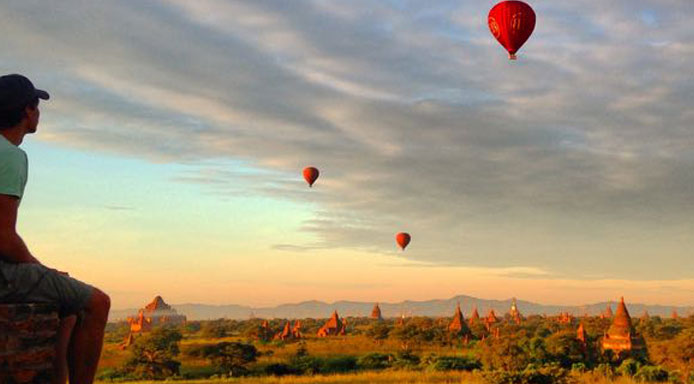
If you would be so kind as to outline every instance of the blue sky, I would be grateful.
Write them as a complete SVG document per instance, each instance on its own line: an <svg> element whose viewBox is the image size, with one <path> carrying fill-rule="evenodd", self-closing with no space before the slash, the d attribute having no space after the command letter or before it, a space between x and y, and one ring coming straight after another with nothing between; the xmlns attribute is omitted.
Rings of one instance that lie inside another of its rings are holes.
<svg viewBox="0 0 694 384"><path fill-rule="evenodd" d="M539 301L580 303L629 295L632 301L686 303L694 288L690 265L694 238L693 114L690 107L693 92L694 6L690 1L531 1L538 16L537 28L515 62L509 61L486 27L486 14L495 2L251 1L64 1L56 4L27 0L0 4L4 51L0 63L3 73L22 72L53 96L43 105L40 131L23 145L30 158L30 181L19 228L37 257L112 292L115 307L135 305L161 293L170 302L197 301L262 304L309 299L358 299L378 301L469 294L498 298L516 296ZM306 165L317 165L323 173L314 190L307 189L299 174ZM405 253L397 253L392 236L399 231L410 231L414 241Z"/></svg>

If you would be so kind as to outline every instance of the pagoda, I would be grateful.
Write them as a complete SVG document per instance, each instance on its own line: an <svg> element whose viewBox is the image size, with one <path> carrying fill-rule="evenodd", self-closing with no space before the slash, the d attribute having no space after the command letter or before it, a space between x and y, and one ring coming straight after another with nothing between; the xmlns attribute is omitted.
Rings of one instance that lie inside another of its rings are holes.
<svg viewBox="0 0 694 384"><path fill-rule="evenodd" d="M324 337L340 335L345 335L346 331L346 323L342 320L340 318L336 310L335 310L332 315L330 319L319 329L317 335L320 337Z"/></svg>
<svg viewBox="0 0 694 384"><path fill-rule="evenodd" d="M378 303L376 303L373 308L371 314L370 318L378 321L382 321L383 319L382 315L381 310Z"/></svg>
<svg viewBox="0 0 694 384"><path fill-rule="evenodd" d="M405 316L406 315L402 314L401 315L396 321L396 326L404 326L405 322Z"/></svg>
<svg viewBox="0 0 694 384"><path fill-rule="evenodd" d="M515 298L513 298L510 310L510 313L511 319L515 324L520 325L521 321L522 321L522 317L517 307L517 303Z"/></svg>
<svg viewBox="0 0 694 384"><path fill-rule="evenodd" d="M471 316L468 321L470 326L471 326L479 322L480 318L476 305L475 307L474 305L473 310Z"/></svg>
<svg viewBox="0 0 694 384"><path fill-rule="evenodd" d="M490 309L490 310L487 316L484 321L486 328L489 330L492 326L498 322L498 318L497 318L493 309Z"/></svg>
<svg viewBox="0 0 694 384"><path fill-rule="evenodd" d="M448 331L455 334L459 335L463 335L464 337L468 337L471 333L471 332L466 323L459 304L457 304L455 312L452 320L448 326Z"/></svg>
<svg viewBox="0 0 694 384"><path fill-rule="evenodd" d="M272 331L269 324L268 320L264 320L258 328L257 337L259 340L266 341L270 340L272 336Z"/></svg>
<svg viewBox="0 0 694 384"><path fill-rule="evenodd" d="M299 339L303 337L301 330L302 325L300 320L296 320L292 329L292 332L294 336L294 338Z"/></svg>
<svg viewBox="0 0 694 384"><path fill-rule="evenodd" d="M281 340L283 341L301 339L301 334L299 330L300 328L300 322L296 320L294 327L291 327L290 321L287 321L282 331L276 334L274 338L276 340Z"/></svg>
<svg viewBox="0 0 694 384"><path fill-rule="evenodd" d="M132 332L131 331L127 337L126 337L124 341L119 344L119 348L122 350L124 350L131 346L134 342L134 337Z"/></svg>
<svg viewBox="0 0 694 384"><path fill-rule="evenodd" d="M573 320L573 316L568 312L561 312L558 318L559 325L560 324L571 324Z"/></svg>
<svg viewBox="0 0 694 384"><path fill-rule="evenodd" d="M606 309L605 312L600 315L600 318L603 319L610 319L614 316L612 311L611 304L612 303L608 304Z"/></svg>
<svg viewBox="0 0 694 384"><path fill-rule="evenodd" d="M128 323L129 323L131 332L138 333L151 331L152 327L159 325L178 325L185 324L186 320L186 317L177 313L172 307L165 303L161 296L157 296L153 299L154 300L138 311L138 315L126 318Z"/></svg>
<svg viewBox="0 0 694 384"><path fill-rule="evenodd" d="M623 296L617 308L616 314L612 323L604 337L602 343L603 350L614 350L616 353L638 351L645 350L645 344L643 339L637 334L632 325L630 316L626 307Z"/></svg>
<svg viewBox="0 0 694 384"><path fill-rule="evenodd" d="M640 319L642 322L646 322L650 320L650 316L647 310L644 310L644 312Z"/></svg>
<svg viewBox="0 0 694 384"><path fill-rule="evenodd" d="M587 340L587 334L582 323L581 322L577 330L577 335L576 339L580 341L582 343L581 344L585 345Z"/></svg>

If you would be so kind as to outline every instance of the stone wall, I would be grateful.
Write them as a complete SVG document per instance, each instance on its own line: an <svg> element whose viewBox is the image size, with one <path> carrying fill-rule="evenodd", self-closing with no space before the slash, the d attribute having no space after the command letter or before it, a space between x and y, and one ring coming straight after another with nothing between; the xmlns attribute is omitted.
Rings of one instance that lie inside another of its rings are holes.
<svg viewBox="0 0 694 384"><path fill-rule="evenodd" d="M5 384L34 383L50 383L59 320L56 308L48 305L38 304L20 304L12 305L0 304L0 383Z"/></svg>

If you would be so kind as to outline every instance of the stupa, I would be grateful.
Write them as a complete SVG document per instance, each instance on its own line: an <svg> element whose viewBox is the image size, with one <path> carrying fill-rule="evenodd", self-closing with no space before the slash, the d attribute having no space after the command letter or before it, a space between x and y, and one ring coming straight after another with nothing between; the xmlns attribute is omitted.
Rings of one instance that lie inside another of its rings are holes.
<svg viewBox="0 0 694 384"><path fill-rule="evenodd" d="M609 305L608 303L606 310L599 316L603 319L610 319L614 316L613 313L611 306L611 302Z"/></svg>
<svg viewBox="0 0 694 384"><path fill-rule="evenodd" d="M186 323L186 317L177 313L177 311L167 304L166 304L161 296L156 296L153 300L143 308L139 310L137 316L129 317L127 319L128 324L129 322L131 332L136 333L150 331L154 326L161 325L181 325Z"/></svg>
<svg viewBox="0 0 694 384"><path fill-rule="evenodd" d="M294 327L292 327L290 321L287 321L282 331L276 334L274 337L275 340L282 340L284 341L300 339L301 338L300 327L301 326L299 321L296 321Z"/></svg>
<svg viewBox="0 0 694 384"><path fill-rule="evenodd" d="M520 325L521 321L522 321L522 317L517 307L517 303L515 298L513 298L510 310L510 313L511 319L515 324Z"/></svg>
<svg viewBox="0 0 694 384"><path fill-rule="evenodd" d="M561 312L557 320L559 324L571 324L573 320L573 316L568 312Z"/></svg>
<svg viewBox="0 0 694 384"><path fill-rule="evenodd" d="M583 323L581 323L578 328L577 331L577 337L576 337L581 343L585 345L586 343L587 338L587 334L584 328Z"/></svg>
<svg viewBox="0 0 694 384"><path fill-rule="evenodd" d="M485 325L488 330L490 330L492 326L498 322L498 318L497 318L493 309L490 309L490 310L484 321Z"/></svg>
<svg viewBox="0 0 694 384"><path fill-rule="evenodd" d="M479 313L476 306L474 306L473 309L472 313L468 321L471 326L479 322L480 318Z"/></svg>
<svg viewBox="0 0 694 384"><path fill-rule="evenodd" d="M256 338L262 341L268 341L272 338L273 332L271 328L270 327L268 320L263 320L261 324L258 328L257 331Z"/></svg>
<svg viewBox="0 0 694 384"><path fill-rule="evenodd" d="M294 338L298 339L302 338L303 334L302 335L301 329L302 325L300 320L296 320L292 329L292 332L294 336Z"/></svg>
<svg viewBox="0 0 694 384"><path fill-rule="evenodd" d="M612 350L618 353L645 350L645 345L644 341L636 332L631 323L631 319L625 304L623 296L617 308L616 314L612 323L604 337L602 343L603 350Z"/></svg>
<svg viewBox="0 0 694 384"><path fill-rule="evenodd" d="M381 312L381 310L378 303L376 303L373 308L371 314L371 319L376 319L374 320L382 321L383 319Z"/></svg>
<svg viewBox="0 0 694 384"><path fill-rule="evenodd" d="M332 315L330 319L319 329L317 334L319 337L323 337L341 335L345 335L346 331L346 323L342 320L340 318L336 310L335 310Z"/></svg>
<svg viewBox="0 0 694 384"><path fill-rule="evenodd" d="M640 320L644 322L646 322L650 320L650 316L647 310L644 310L644 312L641 317Z"/></svg>
<svg viewBox="0 0 694 384"><path fill-rule="evenodd" d="M464 317L460 308L460 303L456 307L454 315L452 320L448 326L448 331L457 335L461 335L465 337L470 336L471 332L466 323Z"/></svg>

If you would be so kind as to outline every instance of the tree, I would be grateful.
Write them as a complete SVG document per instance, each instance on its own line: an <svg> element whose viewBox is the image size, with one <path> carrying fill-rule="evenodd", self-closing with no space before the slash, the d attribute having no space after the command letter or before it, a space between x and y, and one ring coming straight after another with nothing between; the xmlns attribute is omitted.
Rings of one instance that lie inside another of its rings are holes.
<svg viewBox="0 0 694 384"><path fill-rule="evenodd" d="M671 320L654 325L653 330L653 336L659 340L669 340L674 338L682 331L683 327L681 323Z"/></svg>
<svg viewBox="0 0 694 384"><path fill-rule="evenodd" d="M107 323L104 341L108 343L120 343L129 336L130 330L130 325L126 322L120 322L115 324L111 323Z"/></svg>
<svg viewBox="0 0 694 384"><path fill-rule="evenodd" d="M179 352L179 342L182 337L179 331L175 329L165 328L157 328L149 334L138 337L131 349L131 354L124 364L123 371L131 374L136 377L146 379L163 379L178 374L179 370L180 362L175 359Z"/></svg>
<svg viewBox="0 0 694 384"><path fill-rule="evenodd" d="M477 321L469 326L470 329L473 337L480 340L489 336L489 332L486 328L482 321Z"/></svg>
<svg viewBox="0 0 694 384"><path fill-rule="evenodd" d="M305 342L300 342L294 355L295 358L301 358L309 356L308 350Z"/></svg>
<svg viewBox="0 0 694 384"><path fill-rule="evenodd" d="M201 323L198 321L190 321L186 323L184 327L184 331L187 333L196 333L200 331L202 327L201 328Z"/></svg>
<svg viewBox="0 0 694 384"><path fill-rule="evenodd" d="M315 357L309 355L309 353L304 342L301 342L298 347L294 355L290 359L290 367L296 372L302 374L306 374L311 375L319 373L321 368L321 360Z"/></svg>
<svg viewBox="0 0 694 384"><path fill-rule="evenodd" d="M551 354L553 359L559 363L563 368L570 368L575 363L586 362L587 348L583 346L579 340L577 340L575 332L571 331L564 331L550 336L546 340L547 351Z"/></svg>
<svg viewBox="0 0 694 384"><path fill-rule="evenodd" d="M222 319L218 320L205 322L202 326L201 332L203 337L214 339L226 337L226 329Z"/></svg>
<svg viewBox="0 0 694 384"><path fill-rule="evenodd" d="M694 371L694 329L686 329L673 339L668 341L655 344L651 349L652 360L656 363L668 366L675 366L689 372Z"/></svg>
<svg viewBox="0 0 694 384"><path fill-rule="evenodd" d="M389 334L392 328L383 322L375 322L367 331L367 336L374 340L378 344L382 344L383 340L387 339Z"/></svg>
<svg viewBox="0 0 694 384"><path fill-rule="evenodd" d="M465 356L441 356L436 358L434 362L429 365L429 370L442 371L461 370L470 371L481 368L480 362L473 358Z"/></svg>
<svg viewBox="0 0 694 384"><path fill-rule="evenodd" d="M670 373L661 367L657 366L644 365L638 368L638 371L634 375L634 379L640 382L666 382L670 377Z"/></svg>
<svg viewBox="0 0 694 384"><path fill-rule="evenodd" d="M212 365L219 367L224 373L228 373L232 376L239 376L245 374L247 370L246 366L250 363L256 360L258 353L257 349L252 344L248 344L236 342L222 342L216 344L203 346L193 350L189 354L192 356L202 357L208 359Z"/></svg>
<svg viewBox="0 0 694 384"><path fill-rule="evenodd" d="M495 339L489 338L479 344L479 357L486 370L518 371L522 370L531 362L531 358L527 352L522 346L529 341L525 338L521 341L511 337L506 337L499 339Z"/></svg>
<svg viewBox="0 0 694 384"><path fill-rule="evenodd" d="M394 360L394 356L390 354L387 354L375 352L372 352L362 356L358 359L357 364L361 369L372 370L377 370L384 369L390 367Z"/></svg>
<svg viewBox="0 0 694 384"><path fill-rule="evenodd" d="M260 319L254 319L242 325L241 329L241 333L246 339L253 340L258 340L262 342L267 342L271 340L274 334L269 324L269 322L267 327L265 327L263 325L264 320Z"/></svg>
<svg viewBox="0 0 694 384"><path fill-rule="evenodd" d="M400 327L395 328L393 331L393 335L401 342L401 346L403 350L410 350L413 344L417 342L420 338L420 331L416 325L410 323Z"/></svg>
<svg viewBox="0 0 694 384"><path fill-rule="evenodd" d="M633 377L641 367L642 365L638 360L629 358L624 360L618 368L616 372L620 375L626 377Z"/></svg>

